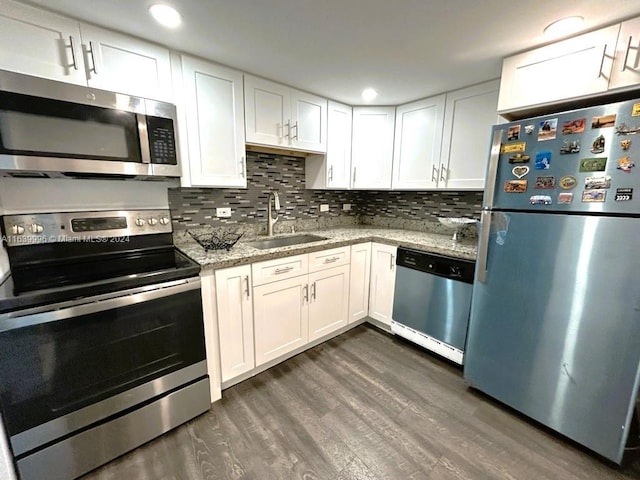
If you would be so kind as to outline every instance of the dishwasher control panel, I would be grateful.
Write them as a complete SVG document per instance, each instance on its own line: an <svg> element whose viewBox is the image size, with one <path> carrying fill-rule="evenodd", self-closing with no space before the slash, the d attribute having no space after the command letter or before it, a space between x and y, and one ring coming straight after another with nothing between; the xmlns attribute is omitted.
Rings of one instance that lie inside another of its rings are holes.
<svg viewBox="0 0 640 480"><path fill-rule="evenodd" d="M398 247L396 265L446 278L450 278L467 283L473 283L475 268L475 261L446 256L403 247Z"/></svg>

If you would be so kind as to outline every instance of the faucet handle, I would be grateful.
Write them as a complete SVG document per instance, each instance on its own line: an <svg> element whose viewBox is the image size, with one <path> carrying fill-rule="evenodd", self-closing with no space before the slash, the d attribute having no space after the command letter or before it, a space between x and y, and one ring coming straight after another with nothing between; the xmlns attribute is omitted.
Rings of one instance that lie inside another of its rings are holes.
<svg viewBox="0 0 640 480"><path fill-rule="evenodd" d="M273 192L274 196L274 207L276 211L280 209L280 205L279 196L277 192Z"/></svg>

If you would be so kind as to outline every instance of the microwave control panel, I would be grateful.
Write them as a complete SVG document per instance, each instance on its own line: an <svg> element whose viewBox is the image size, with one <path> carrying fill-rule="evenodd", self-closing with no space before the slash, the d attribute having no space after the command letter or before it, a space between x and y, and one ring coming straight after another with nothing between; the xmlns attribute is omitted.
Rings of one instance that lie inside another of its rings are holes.
<svg viewBox="0 0 640 480"><path fill-rule="evenodd" d="M166 118L147 116L147 125L150 151L151 163L154 164L177 165L177 161L175 140L173 120Z"/></svg>

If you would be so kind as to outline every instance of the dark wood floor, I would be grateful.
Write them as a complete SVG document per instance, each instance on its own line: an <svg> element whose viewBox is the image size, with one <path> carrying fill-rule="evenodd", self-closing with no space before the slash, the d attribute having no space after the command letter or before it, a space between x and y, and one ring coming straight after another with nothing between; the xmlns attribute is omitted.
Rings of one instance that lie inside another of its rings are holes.
<svg viewBox="0 0 640 480"><path fill-rule="evenodd" d="M214 404L210 411L191 422L85 476L82 480L179 480L232 479L278 480L417 479L508 479L513 480L640 479L640 454L630 455L622 469L610 464L466 387L460 369L373 327L363 325L291 359L255 377L224 391L222 400Z"/></svg>

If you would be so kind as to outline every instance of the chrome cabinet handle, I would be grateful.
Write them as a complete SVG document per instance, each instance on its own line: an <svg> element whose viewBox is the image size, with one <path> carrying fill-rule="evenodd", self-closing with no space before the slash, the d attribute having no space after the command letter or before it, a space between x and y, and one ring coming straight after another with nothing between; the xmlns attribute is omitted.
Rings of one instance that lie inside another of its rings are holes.
<svg viewBox="0 0 640 480"><path fill-rule="evenodd" d="M355 184L356 182L356 171L357 167L354 167L353 170L353 182L351 183Z"/></svg>
<svg viewBox="0 0 640 480"><path fill-rule="evenodd" d="M628 39L628 40L625 52L623 63L621 70L621 73L625 71L627 67L628 58L631 47L632 38L631 34Z"/></svg>
<svg viewBox="0 0 640 480"><path fill-rule="evenodd" d="M93 72L97 75L98 73L96 59L94 48L94 45L92 41L89 41L89 50L91 55L93 66Z"/></svg>
<svg viewBox="0 0 640 480"><path fill-rule="evenodd" d="M295 128L295 137L294 135L293 140L298 140L298 122L296 121L294 125L290 128Z"/></svg>
<svg viewBox="0 0 640 480"><path fill-rule="evenodd" d="M76 58L75 45L73 36L69 36L71 53L72 57L72 65L75 70L79 70L79 69Z"/></svg>
<svg viewBox="0 0 640 480"><path fill-rule="evenodd" d="M332 257L324 260L324 263L332 263L338 260L339 260L340 257Z"/></svg>
<svg viewBox="0 0 640 480"><path fill-rule="evenodd" d="M304 284L306 285L303 288L304 293L303 294L303 304L305 300L307 303L309 300L309 289L308 284Z"/></svg>
<svg viewBox="0 0 640 480"><path fill-rule="evenodd" d="M434 164L432 167L432 181L433 183L437 183L438 179L438 169Z"/></svg>
<svg viewBox="0 0 640 480"><path fill-rule="evenodd" d="M390 270L393 270L395 265L395 255L391 255L390 258Z"/></svg>
<svg viewBox="0 0 640 480"><path fill-rule="evenodd" d="M607 47L609 45L605 44L604 45L602 53L600 65L597 78L601 78L603 75L602 71L606 55Z"/></svg>
<svg viewBox="0 0 640 480"><path fill-rule="evenodd" d="M329 182L333 181L333 166L332 164L329 168L329 173L328 177Z"/></svg>
<svg viewBox="0 0 640 480"><path fill-rule="evenodd" d="M245 276L246 287L246 291L247 299L251 298L250 297L250 286L249 275Z"/></svg>
<svg viewBox="0 0 640 480"><path fill-rule="evenodd" d="M313 300L315 301L316 297L316 283L315 281L312 285L312 290L311 295Z"/></svg>
<svg viewBox="0 0 640 480"><path fill-rule="evenodd" d="M240 164L241 169L240 174L242 178L246 178L245 163L245 156L241 157Z"/></svg>
<svg viewBox="0 0 640 480"><path fill-rule="evenodd" d="M279 274L286 273L292 270L293 270L293 266L289 266L281 268L276 268L274 272L276 275Z"/></svg>
<svg viewBox="0 0 640 480"><path fill-rule="evenodd" d="M448 175L448 170L443 163L442 165L441 163L440 170L440 181L445 182L446 182Z"/></svg>

